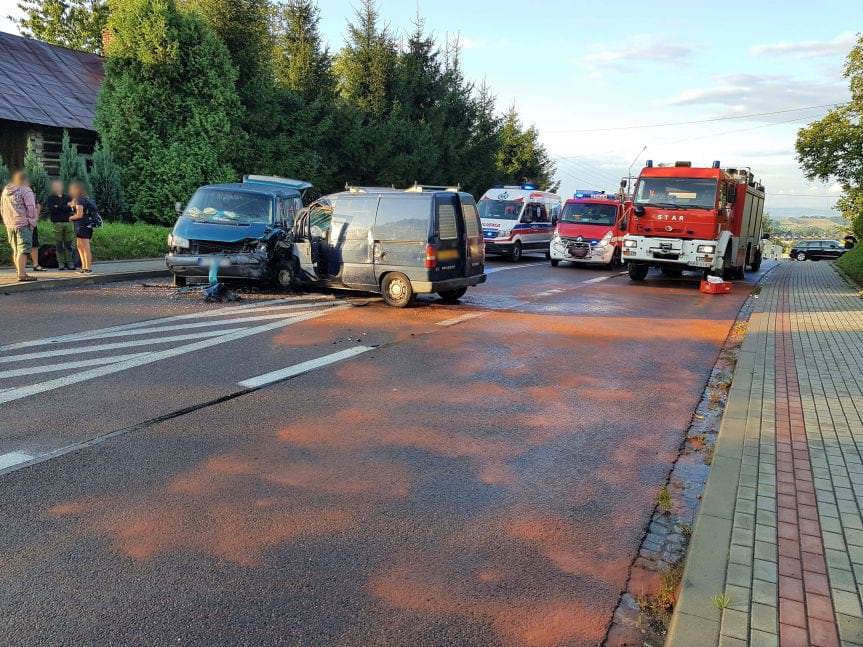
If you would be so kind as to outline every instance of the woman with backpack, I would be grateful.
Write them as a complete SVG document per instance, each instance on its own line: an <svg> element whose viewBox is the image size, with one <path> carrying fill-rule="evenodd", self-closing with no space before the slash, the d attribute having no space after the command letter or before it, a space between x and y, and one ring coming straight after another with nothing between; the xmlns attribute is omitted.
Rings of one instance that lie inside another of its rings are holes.
<svg viewBox="0 0 863 647"><path fill-rule="evenodd" d="M82 183L77 181L70 184L69 193L72 200L70 204L74 213L68 220L75 224L76 245L82 266L78 273L87 274L92 273L91 265L93 260L91 246L91 241L94 229L100 226L102 222L95 203L87 194L86 189Z"/></svg>

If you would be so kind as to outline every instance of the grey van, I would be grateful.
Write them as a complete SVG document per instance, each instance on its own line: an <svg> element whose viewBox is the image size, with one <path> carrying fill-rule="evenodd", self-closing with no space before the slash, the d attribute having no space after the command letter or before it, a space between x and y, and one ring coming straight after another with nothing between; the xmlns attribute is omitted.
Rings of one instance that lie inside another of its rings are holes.
<svg viewBox="0 0 863 647"><path fill-rule="evenodd" d="M404 307L412 303L416 294L437 293L445 302L455 302L464 295L468 287L485 282L483 237L476 205L472 196L455 188L418 186L405 190L364 187L353 187L343 192L323 197L302 211L294 226L295 283L378 292L390 306Z"/></svg>

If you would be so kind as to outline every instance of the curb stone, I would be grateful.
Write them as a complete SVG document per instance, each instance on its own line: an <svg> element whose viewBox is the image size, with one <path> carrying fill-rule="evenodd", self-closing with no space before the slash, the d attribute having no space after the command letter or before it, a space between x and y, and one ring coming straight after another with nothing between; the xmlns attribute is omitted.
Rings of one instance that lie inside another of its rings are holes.
<svg viewBox="0 0 863 647"><path fill-rule="evenodd" d="M48 279L27 283L13 283L0 287L0 294L7 295L24 292L50 290L71 287L78 287L86 285L95 285L139 279L165 277L171 274L166 268L155 270L144 270L125 272L99 274L72 278Z"/></svg>

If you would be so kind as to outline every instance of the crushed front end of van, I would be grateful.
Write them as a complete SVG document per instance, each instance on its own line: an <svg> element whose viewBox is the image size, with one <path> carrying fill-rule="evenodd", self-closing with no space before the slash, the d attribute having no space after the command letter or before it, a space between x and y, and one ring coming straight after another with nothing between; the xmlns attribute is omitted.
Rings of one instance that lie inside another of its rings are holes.
<svg viewBox="0 0 863 647"><path fill-rule="evenodd" d="M290 260L291 254L293 220L302 206L302 192L312 185L305 182L265 176L246 176L242 183L204 186L198 190L183 211L168 239L169 251L165 261L178 286L186 285L188 279L274 281L285 288L290 286L292 275Z"/></svg>

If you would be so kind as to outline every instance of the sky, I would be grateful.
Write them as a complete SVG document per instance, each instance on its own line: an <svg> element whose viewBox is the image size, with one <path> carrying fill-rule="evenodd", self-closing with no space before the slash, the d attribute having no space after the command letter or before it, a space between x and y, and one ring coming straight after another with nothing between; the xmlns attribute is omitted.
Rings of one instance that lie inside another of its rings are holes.
<svg viewBox="0 0 863 647"><path fill-rule="evenodd" d="M407 34L418 11L438 41L459 37L466 77L478 83L485 81L495 93L501 111L515 103L526 125L535 125L558 166L562 195L586 188L614 190L632 163L635 174L647 158L660 162L687 160L702 166L718 160L726 167L750 167L768 189L768 211L828 214L840 191L836 185L806 182L795 161L794 142L798 129L848 98L847 82L842 78L843 61L863 29L863 3L858 0L757 0L749 3L723 4L675 0L621 0L609 5L567 0L378 0L381 16L395 33ZM347 20L352 17L358 0L319 0L322 33L333 52L344 43ZM14 0L0 0L0 31L17 31L5 16L18 13Z"/></svg>

